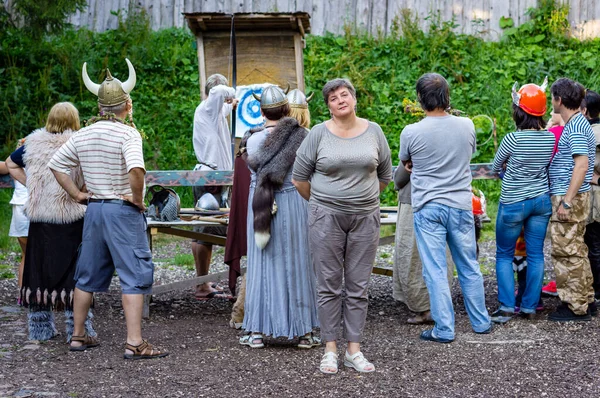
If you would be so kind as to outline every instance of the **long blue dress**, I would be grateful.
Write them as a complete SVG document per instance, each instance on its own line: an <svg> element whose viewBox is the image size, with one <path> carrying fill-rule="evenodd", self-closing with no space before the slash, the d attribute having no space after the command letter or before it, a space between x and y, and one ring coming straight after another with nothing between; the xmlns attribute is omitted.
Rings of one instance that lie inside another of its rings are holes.
<svg viewBox="0 0 600 398"><path fill-rule="evenodd" d="M286 337L290 339L312 332L314 328L319 326L317 311L316 280L308 244L307 203L298 193L291 181L291 168L281 188L274 193L277 209L271 224L271 238L266 247L261 250L256 245L254 236L252 203L256 184L256 174L251 169L251 181L248 205L247 264L245 314L242 327L247 331L274 337ZM256 153L269 132L265 130L254 134L248 141L247 148L249 157Z"/></svg>

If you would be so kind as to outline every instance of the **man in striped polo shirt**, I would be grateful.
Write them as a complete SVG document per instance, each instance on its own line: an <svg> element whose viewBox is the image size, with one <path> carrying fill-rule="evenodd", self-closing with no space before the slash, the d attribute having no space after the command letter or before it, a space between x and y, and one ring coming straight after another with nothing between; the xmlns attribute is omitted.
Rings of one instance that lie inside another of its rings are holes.
<svg viewBox="0 0 600 398"><path fill-rule="evenodd" d="M588 249L584 242L584 235L590 207L590 182L592 178L595 155L595 140L593 131L589 123L579 110L582 101L585 95L585 89L580 83L562 77L551 86L552 104L555 113L559 113L566 123L561 137L558 143L557 151L549 168L550 189L553 211L550 223L552 246L552 256L556 277L557 291L562 302L553 313L548 316L550 321L590 321L592 312L596 312L592 282L592 277L588 255Z"/></svg>
<svg viewBox="0 0 600 398"><path fill-rule="evenodd" d="M83 238L75 273L76 287L74 297L74 330L70 351L82 351L98 345L98 341L85 333L84 322L93 298L93 292L104 292L108 290L115 268L119 277L122 291L122 300L127 326L127 337L124 359L144 359L167 356L168 352L156 348L142 339L141 326L143 295L151 292L154 268L146 234L146 223L144 215L144 181L145 169L142 150L142 139L131 119L132 105L129 93L134 87L136 79L135 70L127 59L129 70L129 79L123 83L113 78L108 70L106 80L100 85L93 83L88 77L85 62L82 71L83 80L87 88L98 97L100 116L90 120L87 126L71 137L56 153L49 164L60 185L77 201L88 204L84 222ZM81 192L70 179L70 170L77 166L81 167L88 192Z"/></svg>

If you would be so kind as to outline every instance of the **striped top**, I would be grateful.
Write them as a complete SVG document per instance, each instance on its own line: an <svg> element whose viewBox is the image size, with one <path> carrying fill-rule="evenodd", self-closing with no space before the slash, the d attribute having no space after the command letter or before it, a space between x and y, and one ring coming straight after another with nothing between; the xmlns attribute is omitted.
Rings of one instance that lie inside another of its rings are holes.
<svg viewBox="0 0 600 398"><path fill-rule="evenodd" d="M64 173L69 174L72 168L80 165L88 191L92 193L92 197L98 199L120 199L122 195L131 195L132 193L127 173L134 168L141 168L145 170L142 148L142 141L139 132L133 128L117 122L107 121L100 121L82 129L68 140L55 154L48 165L53 170Z"/></svg>
<svg viewBox="0 0 600 398"><path fill-rule="evenodd" d="M549 169L550 189L551 195L565 195L568 189L571 179L574 167L574 161L573 156L580 155L588 157L588 169L586 173L585 178L578 192L581 193L591 190L590 182L592 178L595 158L595 138L593 130L590 124L584 116L579 113L571 117L572 118L566 124L558 144L557 152L553 159Z"/></svg>
<svg viewBox="0 0 600 398"><path fill-rule="evenodd" d="M548 179L548 167L552 158L555 144L555 137L553 133L543 130L523 130L507 134L502 141L494 159L493 166L494 171L499 172L503 169L503 166L506 162L506 171L502 180L500 202L504 204L511 204L534 198L549 192Z"/></svg>

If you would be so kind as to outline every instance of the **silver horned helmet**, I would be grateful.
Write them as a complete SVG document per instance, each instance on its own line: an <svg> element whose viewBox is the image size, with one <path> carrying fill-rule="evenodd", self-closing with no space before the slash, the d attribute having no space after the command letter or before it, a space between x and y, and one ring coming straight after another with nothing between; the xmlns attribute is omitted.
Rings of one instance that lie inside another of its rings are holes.
<svg viewBox="0 0 600 398"><path fill-rule="evenodd" d="M287 95L288 100L291 108L295 108L308 109L308 104L314 96L314 92L308 95L308 97L304 95L304 93L298 89L295 89L290 91Z"/></svg>
<svg viewBox="0 0 600 398"><path fill-rule="evenodd" d="M136 83L136 75L135 70L130 61L126 58L125 60L128 66L129 76L125 82L122 82L112 76L108 68L106 70L106 77L102 84L97 84L91 81L87 72L87 63L83 63L82 73L82 77L85 85L88 90L98 97L98 104L104 106L113 106L121 104L129 99L129 94L133 89Z"/></svg>
<svg viewBox="0 0 600 398"><path fill-rule="evenodd" d="M288 99L286 95L289 91L290 87L288 83L287 89L285 91L275 85L271 85L265 88L260 96L253 93L252 94L256 100L260 102L261 109L269 109L279 107L288 103Z"/></svg>

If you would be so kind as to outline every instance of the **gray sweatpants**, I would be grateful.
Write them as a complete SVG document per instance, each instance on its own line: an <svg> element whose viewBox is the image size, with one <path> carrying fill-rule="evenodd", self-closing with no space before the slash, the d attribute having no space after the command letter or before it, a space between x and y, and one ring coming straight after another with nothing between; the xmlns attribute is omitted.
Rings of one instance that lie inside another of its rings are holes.
<svg viewBox="0 0 600 398"><path fill-rule="evenodd" d="M321 337L324 342L337 340L342 314L342 287L345 286L346 298L343 304L344 338L350 342L360 342L367 314L368 302L367 290L379 240L380 215L378 209L369 214L353 215L336 213L319 205L311 204L309 208L309 237L315 272L317 276L318 314L321 327Z"/></svg>

